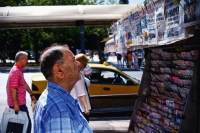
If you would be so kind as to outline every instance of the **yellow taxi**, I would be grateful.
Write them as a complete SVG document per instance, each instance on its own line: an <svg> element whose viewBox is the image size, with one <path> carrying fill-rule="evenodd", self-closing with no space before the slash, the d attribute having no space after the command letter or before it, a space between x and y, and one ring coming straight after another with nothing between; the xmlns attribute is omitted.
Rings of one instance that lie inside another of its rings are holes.
<svg viewBox="0 0 200 133"><path fill-rule="evenodd" d="M102 108L102 109L106 108L110 108L110 110L115 111L123 109L126 110L132 110L134 105L135 100L137 97L138 92L140 83L140 80L137 79L132 77L117 69L117 68L110 65L96 64L91 64L87 64L92 68L92 76L88 77L89 78L91 83L89 88L89 92L91 97L91 101L93 106L93 109L98 109ZM33 95L34 93L37 98L39 98L40 94L43 92L47 85L47 81L42 74L37 74L32 76L32 89Z"/></svg>

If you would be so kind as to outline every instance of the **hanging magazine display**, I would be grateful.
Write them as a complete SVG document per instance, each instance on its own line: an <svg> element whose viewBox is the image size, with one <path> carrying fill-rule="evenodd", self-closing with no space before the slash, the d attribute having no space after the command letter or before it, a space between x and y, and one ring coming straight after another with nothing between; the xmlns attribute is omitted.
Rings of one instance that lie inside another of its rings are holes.
<svg viewBox="0 0 200 133"><path fill-rule="evenodd" d="M166 26L165 37L167 42L171 42L181 40L179 39L184 39L186 38L185 34L186 32L184 27L181 27L181 26L183 23L183 19L181 19L181 14L180 16L179 11L181 11L180 7L179 6L179 1L177 0L166 0L165 3L165 8L166 12L165 16L166 20Z"/></svg>
<svg viewBox="0 0 200 133"><path fill-rule="evenodd" d="M156 26L155 15L155 5L154 7L153 3L149 3L146 7L147 7L147 12L146 17L148 32L148 44L150 45L157 44L157 36L156 32L157 32Z"/></svg>
<svg viewBox="0 0 200 133"><path fill-rule="evenodd" d="M183 11L182 12L181 16L183 16L184 21L185 25L187 23L193 23L197 21L197 20L200 21L200 3L198 1L194 0L186 0L188 1L184 0L181 0L180 3L180 5Z"/></svg>
<svg viewBox="0 0 200 133"><path fill-rule="evenodd" d="M141 41L140 40L141 38L139 37L143 35L142 34L141 21L140 16L138 11L137 11L134 18L135 18L135 27L136 25L135 29L137 40L137 45L143 45Z"/></svg>
<svg viewBox="0 0 200 133"><path fill-rule="evenodd" d="M140 17L137 11L133 13L132 12L130 16L131 16L130 22L131 24L132 30L133 40L133 44L136 45L140 44L139 41L138 37L139 39L139 35L141 35L141 28L140 21Z"/></svg>
<svg viewBox="0 0 200 133"><path fill-rule="evenodd" d="M117 23L119 22L114 23L111 27L111 28L113 35L114 43L115 43L114 47L114 51L116 51L116 46L118 41L118 37L117 33L119 33L117 31L118 27L117 29L118 24ZM108 50L106 46L105 46L104 50L107 51Z"/></svg>
<svg viewBox="0 0 200 133"><path fill-rule="evenodd" d="M116 42L116 52L119 53L124 53L122 52L126 49L123 34L124 36L124 32L123 19L121 19L118 23L117 28L118 26L118 30L116 38L115 36Z"/></svg>
<svg viewBox="0 0 200 133"><path fill-rule="evenodd" d="M133 14L135 13L131 13L131 15L129 17L129 21L131 28L132 42L133 45L132 46L134 45L135 47L137 45L137 41L136 37L135 26L136 28L134 21L134 15Z"/></svg>
<svg viewBox="0 0 200 133"><path fill-rule="evenodd" d="M132 10L129 16L123 20L117 21L120 23L123 21L124 31L119 34L119 39L122 33L124 39L126 48L130 49L135 48L137 49L145 46L146 44L149 47L160 45L172 44L173 43L188 38L190 33L190 37L192 37L194 33L194 24L196 29L198 28L198 24L200 24L200 0L149 0L147 4L142 5ZM117 31L113 28L117 28L118 33L120 26L112 26L113 31L115 32ZM118 47L119 43L117 46Z"/></svg>
<svg viewBox="0 0 200 133"><path fill-rule="evenodd" d="M164 13L164 3L162 0L160 3L159 1L156 5L155 10L156 19L157 33L157 38L158 44L163 44L165 43L164 36L164 35L166 28L165 18Z"/></svg>
<svg viewBox="0 0 200 133"><path fill-rule="evenodd" d="M141 21L141 24L142 36L140 36L139 43L143 43L143 45L147 45L148 43L148 32L146 18L146 9L145 8L141 8L138 12L141 19L140 23Z"/></svg>
<svg viewBox="0 0 200 133"><path fill-rule="evenodd" d="M117 22L115 23L111 26L112 34L115 35L117 34L117 28L118 30L117 26Z"/></svg>
<svg viewBox="0 0 200 133"><path fill-rule="evenodd" d="M115 52L118 46L119 38L119 33L118 32L119 28L119 24L118 23L120 22L116 22L115 24L117 28L116 29L114 33L114 37L113 35L114 39L115 45Z"/></svg>
<svg viewBox="0 0 200 133"><path fill-rule="evenodd" d="M131 27L129 21L129 17L128 17L126 18L125 18L123 22L124 22L124 29L125 33L124 31L124 37L125 43L127 47L132 46L133 46L132 37L131 31Z"/></svg>

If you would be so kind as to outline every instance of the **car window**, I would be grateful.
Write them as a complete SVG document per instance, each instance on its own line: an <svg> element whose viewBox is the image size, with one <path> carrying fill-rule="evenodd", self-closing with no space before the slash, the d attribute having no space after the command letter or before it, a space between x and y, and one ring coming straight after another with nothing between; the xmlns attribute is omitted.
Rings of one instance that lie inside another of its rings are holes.
<svg viewBox="0 0 200 133"><path fill-rule="evenodd" d="M99 69L92 69L92 76L89 77L91 83L100 83L101 82L100 78L101 80L101 73Z"/></svg>
<svg viewBox="0 0 200 133"><path fill-rule="evenodd" d="M103 69L99 70L101 71L102 83L118 84L127 84L128 79L126 77L115 71Z"/></svg>
<svg viewBox="0 0 200 133"><path fill-rule="evenodd" d="M127 76L127 77L115 71L110 70L106 69L92 68L92 76L89 77L91 83L96 84L102 83L105 84L119 84L123 85L121 84L128 85L134 85L134 84L128 77L130 76Z"/></svg>

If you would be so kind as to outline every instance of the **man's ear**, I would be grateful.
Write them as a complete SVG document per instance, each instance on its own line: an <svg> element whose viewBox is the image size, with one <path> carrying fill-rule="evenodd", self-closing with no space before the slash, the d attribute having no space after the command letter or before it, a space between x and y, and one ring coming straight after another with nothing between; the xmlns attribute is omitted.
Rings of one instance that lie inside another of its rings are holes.
<svg viewBox="0 0 200 133"><path fill-rule="evenodd" d="M53 67L54 76L58 77L59 78L64 78L64 74L60 65L59 64L55 64Z"/></svg>

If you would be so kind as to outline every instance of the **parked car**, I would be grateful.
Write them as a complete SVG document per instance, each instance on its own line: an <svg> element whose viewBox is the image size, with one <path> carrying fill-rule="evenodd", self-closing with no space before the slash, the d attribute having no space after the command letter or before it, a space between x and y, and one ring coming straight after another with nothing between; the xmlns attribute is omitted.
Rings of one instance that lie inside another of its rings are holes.
<svg viewBox="0 0 200 133"><path fill-rule="evenodd" d="M132 111L133 109L134 103L137 96L140 84L140 80L139 80L128 75L123 72L112 66L106 66L102 64L89 64L89 65L92 69L93 73L91 77L87 77L91 80L91 84L89 88L89 92L91 97L91 102L93 106L93 111L97 111L100 109L106 111L117 111L128 110ZM33 95L34 93L38 99L40 95L43 92L47 85L47 81L42 74L37 74L32 76L32 89Z"/></svg>

